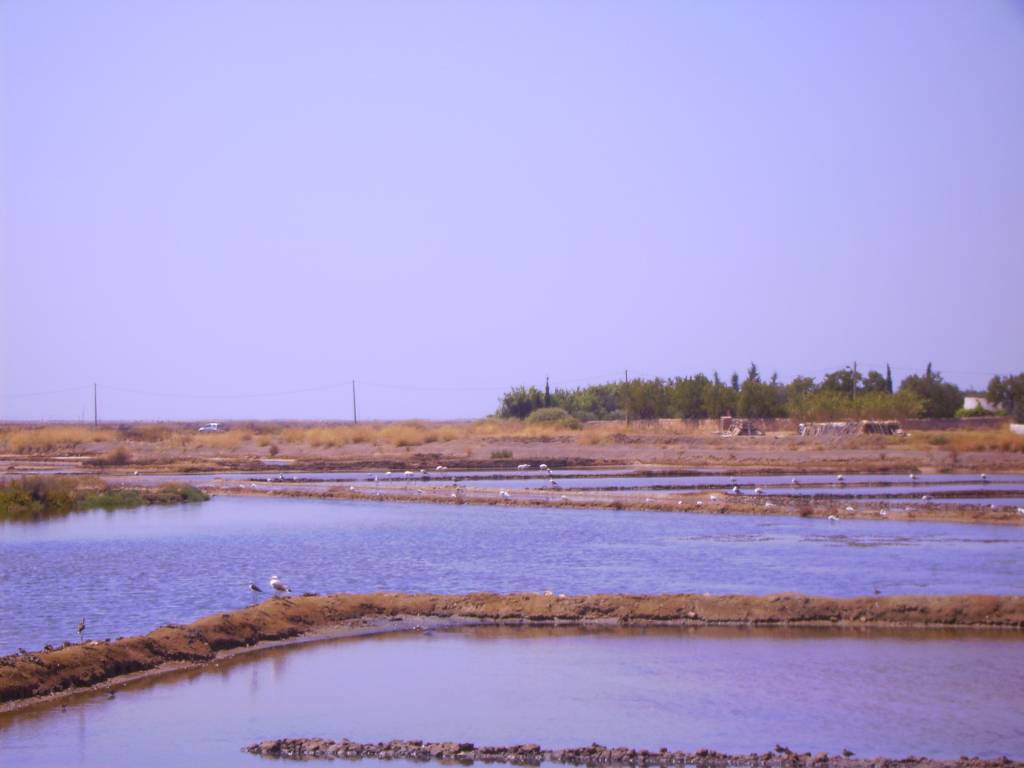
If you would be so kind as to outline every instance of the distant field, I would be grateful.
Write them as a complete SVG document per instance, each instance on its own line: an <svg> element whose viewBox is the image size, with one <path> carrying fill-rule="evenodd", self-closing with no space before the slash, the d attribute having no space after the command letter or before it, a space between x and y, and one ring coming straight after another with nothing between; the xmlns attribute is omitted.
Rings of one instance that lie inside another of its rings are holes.
<svg viewBox="0 0 1024 768"><path fill-rule="evenodd" d="M468 468L514 466L520 462L545 462L553 466L580 466L646 464L701 468L725 467L787 471L810 471L834 468L870 470L917 468L941 471L1002 470L1024 469L1024 436L1011 434L1004 424L975 428L970 420L950 420L947 428L915 429L904 435L831 435L800 437L789 420L763 422L763 436L721 436L714 421L662 420L627 424L621 421L579 423L571 420L540 421L489 418L474 421L440 422L418 420L353 424L336 422L231 422L225 432L199 433L195 423L126 423L101 425L8 423L0 426L0 463L21 473L27 465L54 463L90 470L183 471L265 467L268 462L313 469L382 467L431 469L438 464Z"/></svg>

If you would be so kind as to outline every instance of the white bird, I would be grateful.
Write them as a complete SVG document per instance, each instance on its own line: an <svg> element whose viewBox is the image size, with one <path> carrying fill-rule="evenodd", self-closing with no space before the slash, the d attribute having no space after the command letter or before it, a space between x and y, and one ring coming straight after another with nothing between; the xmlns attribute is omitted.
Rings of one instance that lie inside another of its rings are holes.
<svg viewBox="0 0 1024 768"><path fill-rule="evenodd" d="M700 500L697 500L696 503L697 506L702 506L703 504L704 503ZM682 505L683 503L684 502L680 500L678 503L678 505Z"/></svg>
<svg viewBox="0 0 1024 768"><path fill-rule="evenodd" d="M839 520L838 516L834 515L829 515L827 519L830 521L834 522Z"/></svg>
<svg viewBox="0 0 1024 768"><path fill-rule="evenodd" d="M390 475L393 473L389 470L385 472L385 476Z"/></svg>
<svg viewBox="0 0 1024 768"><path fill-rule="evenodd" d="M880 510L879 513L879 515L883 517L887 517L887 513L888 514L886 510Z"/></svg>
<svg viewBox="0 0 1024 768"><path fill-rule="evenodd" d="M411 470L407 470L403 472L403 475L407 476L411 476L415 474Z"/></svg>
<svg viewBox="0 0 1024 768"><path fill-rule="evenodd" d="M912 473L911 472L908 476L911 482L917 481L916 480L916 474Z"/></svg>
<svg viewBox="0 0 1024 768"><path fill-rule="evenodd" d="M517 467L518 470L525 470L529 469L531 465L527 464L523 463L525 464L519 464Z"/></svg>
<svg viewBox="0 0 1024 768"><path fill-rule="evenodd" d="M844 476L841 474L837 474L836 477L837 482L842 483L844 482Z"/></svg>
<svg viewBox="0 0 1024 768"><path fill-rule="evenodd" d="M921 498L922 501L926 501L930 500L931 497L930 496L926 494L925 496L924 494Z"/></svg>
<svg viewBox="0 0 1024 768"><path fill-rule="evenodd" d="M774 505L771 501L766 501L765 503L765 507L767 508L771 508L775 506Z"/></svg>
<svg viewBox="0 0 1024 768"><path fill-rule="evenodd" d="M544 596L548 596L549 597L554 596L554 594L552 590L545 590L543 593Z"/></svg>
<svg viewBox="0 0 1024 768"><path fill-rule="evenodd" d="M1017 510L1018 514L1023 515L1024 515L1024 507L1018 507Z"/></svg>
<svg viewBox="0 0 1024 768"><path fill-rule="evenodd" d="M446 471L447 467L443 465L438 465L435 469L435 471L441 472L442 471Z"/></svg>
<svg viewBox="0 0 1024 768"><path fill-rule="evenodd" d="M795 477L791 479L791 484L793 485L797 485L799 484L799 480Z"/></svg>
<svg viewBox="0 0 1024 768"><path fill-rule="evenodd" d="M712 493L709 497L710 500L713 501L717 500L717 495L713 494Z"/></svg>
<svg viewBox="0 0 1024 768"><path fill-rule="evenodd" d="M987 481L988 477L986 473L981 473L980 477L983 482L986 481Z"/></svg>
<svg viewBox="0 0 1024 768"><path fill-rule="evenodd" d="M740 490L738 486L734 485L732 489L732 493L735 494L740 494Z"/></svg>
<svg viewBox="0 0 1024 768"><path fill-rule="evenodd" d="M763 489L759 487L755 487L754 490L755 495L760 495L763 493Z"/></svg>
<svg viewBox="0 0 1024 768"><path fill-rule="evenodd" d="M539 469L544 470L548 470L549 468L547 464L543 463L539 465Z"/></svg>
<svg viewBox="0 0 1024 768"><path fill-rule="evenodd" d="M847 506L845 509L845 511L849 513L853 513L855 511L853 507L851 506Z"/></svg>
<svg viewBox="0 0 1024 768"><path fill-rule="evenodd" d="M347 488L350 492L354 492L355 490L355 486L351 485Z"/></svg>
<svg viewBox="0 0 1024 768"><path fill-rule="evenodd" d="M285 584L281 581L277 575L272 575L269 581L269 585L277 592L291 592L290 588Z"/></svg>
<svg viewBox="0 0 1024 768"><path fill-rule="evenodd" d="M499 493L500 496L504 498L511 498L511 496L510 492L506 489L501 489Z"/></svg>

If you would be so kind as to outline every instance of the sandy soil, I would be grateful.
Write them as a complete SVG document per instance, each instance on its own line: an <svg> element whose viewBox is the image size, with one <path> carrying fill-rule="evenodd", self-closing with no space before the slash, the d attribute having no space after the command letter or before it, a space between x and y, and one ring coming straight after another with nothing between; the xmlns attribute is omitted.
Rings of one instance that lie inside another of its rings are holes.
<svg viewBox="0 0 1024 768"><path fill-rule="evenodd" d="M595 743L585 747L546 749L534 744L503 746L478 746L471 743L407 741L402 740L374 743L360 743L344 739L337 741L315 738L267 740L246 747L247 752L265 757L301 760L312 759L395 759L467 764L473 761L535 766L543 762L593 766L629 766L639 768L650 766L694 766L712 768L735 766L742 768L795 768L830 765L840 768L985 768L998 766L1015 768L1024 764L1004 758L986 759L961 757L957 760L941 760L913 757L899 759L885 758L858 758L848 751L841 755L796 753L779 744L773 752L732 755L704 749L693 752L637 750L625 747L606 747Z"/></svg>
<svg viewBox="0 0 1024 768"><path fill-rule="evenodd" d="M791 594L764 596L714 596L692 595L648 596L616 595L572 596L478 593L461 596L393 593L341 594L325 596L275 597L245 609L208 616L188 625L165 625L148 634L106 642L91 642L0 657L0 711L65 691L100 685L124 675L133 675L183 664L204 664L262 643L356 632L385 631L389 623L408 622L410 617L461 620L489 623L544 623L633 625L656 624L862 627L866 626L1024 629L1024 596L893 596L838 599Z"/></svg>

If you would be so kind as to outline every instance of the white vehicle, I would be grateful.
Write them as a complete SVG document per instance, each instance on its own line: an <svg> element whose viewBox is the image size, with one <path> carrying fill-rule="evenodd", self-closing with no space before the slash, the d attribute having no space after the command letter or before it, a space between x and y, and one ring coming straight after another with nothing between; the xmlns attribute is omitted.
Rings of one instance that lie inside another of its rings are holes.
<svg viewBox="0 0 1024 768"><path fill-rule="evenodd" d="M206 424L198 429L199 432L221 432L226 431L226 427L219 423L215 422L211 422Z"/></svg>

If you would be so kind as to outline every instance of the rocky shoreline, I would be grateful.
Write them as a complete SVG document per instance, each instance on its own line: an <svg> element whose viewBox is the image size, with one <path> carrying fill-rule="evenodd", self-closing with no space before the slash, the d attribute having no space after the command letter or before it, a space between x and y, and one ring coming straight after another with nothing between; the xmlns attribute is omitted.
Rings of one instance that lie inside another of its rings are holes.
<svg viewBox="0 0 1024 768"><path fill-rule="evenodd" d="M535 766L544 762L588 766L628 766L632 768L674 767L723 768L728 765L743 768L798 768L818 766L847 768L1017 768L1024 763L1003 758L988 759L961 757L956 760L939 760L912 756L904 758L858 758L848 751L841 755L798 753L778 744L772 752L737 755L702 749L693 752L661 750L653 751L598 745L559 749L544 749L535 744L504 746L479 746L469 743L401 740L373 743L362 743L343 739L338 741L316 738L293 738L262 741L245 747L244 751L264 757L301 760L312 759L358 759L430 761L435 760L450 763L470 764L474 762Z"/></svg>
<svg viewBox="0 0 1024 768"><path fill-rule="evenodd" d="M763 596L725 595L602 595L572 596L536 593L444 595L388 593L354 594L342 593L328 596L274 597L248 608L208 616L187 625L165 625L147 635L50 647L38 652L23 651L0 658L0 709L62 692L98 686L118 677L151 671L175 664L200 665L271 642L417 628L419 622L438 619L452 623L557 625L562 626L727 626L864 628L871 627L1023 630L1024 626L1024 596L873 596L850 598L830 598L789 593Z"/></svg>

